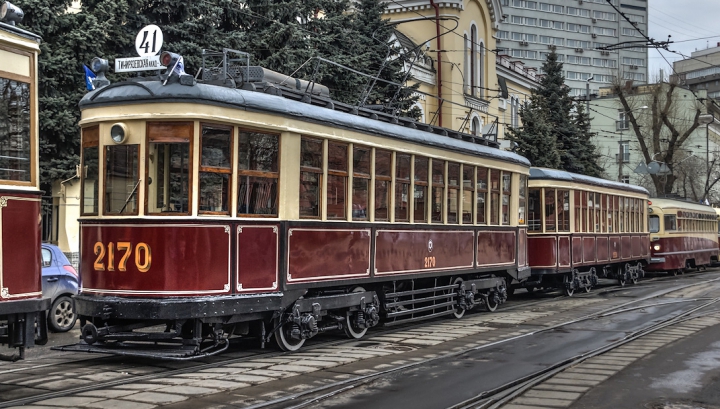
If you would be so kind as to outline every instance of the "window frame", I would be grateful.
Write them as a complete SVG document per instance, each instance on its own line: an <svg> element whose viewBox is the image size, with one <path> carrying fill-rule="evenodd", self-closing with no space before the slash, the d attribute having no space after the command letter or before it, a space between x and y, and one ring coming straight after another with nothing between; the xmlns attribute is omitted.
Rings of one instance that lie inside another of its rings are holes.
<svg viewBox="0 0 720 409"><path fill-rule="evenodd" d="M317 216L303 216L300 207L300 200L298 200L298 218L306 220L322 220L326 205L326 201L324 200L325 190L325 167L327 146L326 139L310 136L302 135L301 138L299 172L298 185L300 188L302 185L302 173L313 173L318 175L318 199L317 208L318 212ZM321 159L320 168L311 167L302 165L302 139L312 140L320 143L321 149L320 155Z"/></svg>
<svg viewBox="0 0 720 409"><path fill-rule="evenodd" d="M234 126L208 122L200 122L199 126L198 145L199 150L198 167L198 172L197 176L198 182L197 203L198 215L229 215L233 212L232 205L234 193L233 190L233 170L235 166L234 160L235 154L235 140L238 134ZM229 168L202 166L203 134L203 130L204 126L208 126L212 128L230 130L230 139L229 154L230 152ZM214 211L200 210L201 190L200 173L227 174L228 176L227 211Z"/></svg>
<svg viewBox="0 0 720 409"><path fill-rule="evenodd" d="M39 144L39 136L36 130L38 121L38 113L39 99L35 96L38 85L36 69L37 62L35 53L30 52L17 48L0 44L0 50L29 58L29 76L27 76L2 70L0 70L0 77L9 80L28 84L30 99L29 97L30 120L29 118L30 172L30 177L29 181L23 181L0 179L1 183L5 185L38 187L39 183L39 176L36 170L39 159L38 142ZM99 151L99 161L102 156ZM99 201L98 208L101 206Z"/></svg>
<svg viewBox="0 0 720 409"><path fill-rule="evenodd" d="M102 146L102 169L101 175L103 176L103 197L102 216L138 216L142 205L140 202L140 186L142 183L141 162L141 149L140 144L131 144L106 144ZM129 147L132 146L137 146L137 167L136 169L138 177L137 187L134 188L137 199L137 204L135 207L135 212L121 213L109 213L107 210L107 185L108 187L107 178L107 152L108 148L117 147ZM147 184L147 176L146 179L145 184Z"/></svg>
<svg viewBox="0 0 720 409"><path fill-rule="evenodd" d="M81 161L80 165L81 175L80 213L80 216L99 216L101 205L100 195L101 197L100 187L103 165L101 158L99 139L99 125L81 128ZM92 213L85 213L85 185L87 177L85 170L85 154L84 149L93 147L97 148L98 171L97 178L98 190L96 200L96 211Z"/></svg>
<svg viewBox="0 0 720 409"><path fill-rule="evenodd" d="M192 202L193 190L193 183L194 177L193 172L194 160L194 127L195 123L192 121L148 121L145 125L145 181L144 185L145 189L144 202L144 210L146 215L159 216L191 216L193 209ZM149 212L149 196L150 186L149 182L150 176L149 160L150 148L150 143L172 143L173 141L177 142L184 142L188 143L188 207L187 212L183 213L173 212ZM168 124L173 124L179 127L182 126L188 128L190 132L186 135L188 140L182 141L182 137L175 136L169 137L164 135L153 141L150 140L150 133L151 126L162 125Z"/></svg>
<svg viewBox="0 0 720 409"><path fill-rule="evenodd" d="M230 184L236 186L235 190L231 192L231 198L237 199L234 207L231 211L236 217L251 218L277 218L280 214L280 193L281 145L282 134L268 130L237 127L234 138L237 142L237 149L233 144L233 155L237 154L232 163L232 169L236 169L231 176L235 179ZM240 169L239 163L240 157L240 135L245 132L250 133L258 133L275 136L278 142L277 165L277 172ZM277 214L263 214L241 213L237 210L240 203L238 196L240 188L240 179L242 176L267 178L276 180L277 190ZM322 177L320 187L322 193Z"/></svg>

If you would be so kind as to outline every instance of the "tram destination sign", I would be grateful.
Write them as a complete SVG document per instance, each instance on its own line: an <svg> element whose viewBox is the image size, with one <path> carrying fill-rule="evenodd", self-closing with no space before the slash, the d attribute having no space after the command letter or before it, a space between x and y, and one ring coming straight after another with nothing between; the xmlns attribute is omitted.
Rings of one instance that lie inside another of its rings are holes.
<svg viewBox="0 0 720 409"><path fill-rule="evenodd" d="M161 64L160 59L158 55L154 55L152 56L146 56L126 58L119 58L115 59L115 72L130 72L154 70L162 70L167 68Z"/></svg>

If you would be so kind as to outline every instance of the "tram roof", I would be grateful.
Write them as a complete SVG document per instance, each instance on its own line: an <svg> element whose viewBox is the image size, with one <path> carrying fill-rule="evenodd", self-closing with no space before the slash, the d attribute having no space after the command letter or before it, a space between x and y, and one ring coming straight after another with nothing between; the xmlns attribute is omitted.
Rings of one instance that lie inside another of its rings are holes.
<svg viewBox="0 0 720 409"><path fill-rule="evenodd" d="M554 180L571 182L621 190L649 195L649 191L642 187L610 180L583 175L555 169L541 168L531 167L529 180Z"/></svg>
<svg viewBox="0 0 720 409"><path fill-rule="evenodd" d="M160 80L149 79L147 80L118 82L86 94L79 103L81 109L115 105L153 103L193 103L229 107L248 111L275 114L280 116L352 130L460 152L471 155L529 166L530 162L526 158L512 152L423 130L395 124L335 110L283 97L260 92L200 83L190 86L172 83L163 86Z"/></svg>
<svg viewBox="0 0 720 409"><path fill-rule="evenodd" d="M717 209L713 208L709 205L705 205L689 201L675 199L663 198L650 198L651 206L657 207L663 209L674 209L691 210L693 211L710 213L717 212Z"/></svg>
<svg viewBox="0 0 720 409"><path fill-rule="evenodd" d="M6 23L0 22L0 30L8 32L40 43L42 39L39 35L33 33L22 29L16 26L11 25Z"/></svg>

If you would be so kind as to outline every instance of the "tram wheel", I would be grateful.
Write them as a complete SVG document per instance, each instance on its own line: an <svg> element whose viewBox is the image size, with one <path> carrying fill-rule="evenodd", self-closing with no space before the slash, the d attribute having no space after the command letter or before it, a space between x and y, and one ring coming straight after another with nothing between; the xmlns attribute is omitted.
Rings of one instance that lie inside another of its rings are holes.
<svg viewBox="0 0 720 409"><path fill-rule="evenodd" d="M305 339L296 340L292 338L291 333L293 327L293 323L284 323L275 331L274 337L278 346L282 351L291 352L299 350L305 343ZM277 326L277 320L274 325Z"/></svg>
<svg viewBox="0 0 720 409"><path fill-rule="evenodd" d="M626 271L621 267L617 267L617 275L618 283L620 287L624 287L626 283L627 276L626 275Z"/></svg>
<svg viewBox="0 0 720 409"><path fill-rule="evenodd" d="M453 312L453 314L455 318L459 319L463 317L466 311L465 309L461 308L458 306L456 306ZM457 285L459 286L462 284L463 280L461 277L457 277L453 282L453 285Z"/></svg>
<svg viewBox="0 0 720 409"><path fill-rule="evenodd" d="M491 292L489 292L488 295L487 299L486 308L489 312L493 312L498 308L499 304L495 299L495 298Z"/></svg>
<svg viewBox="0 0 720 409"><path fill-rule="evenodd" d="M672 270L672 271L673 276L677 276L682 273L680 271L679 269L674 269L676 270Z"/></svg>
<svg viewBox="0 0 720 409"><path fill-rule="evenodd" d="M593 286L588 285L584 287L585 293L589 293L591 291L592 287Z"/></svg>
<svg viewBox="0 0 720 409"><path fill-rule="evenodd" d="M354 312L348 311L346 314L346 318L344 327L344 331L347 336L352 339L359 339L363 337L367 332L369 328L360 328L355 325L354 315L359 312ZM360 292L365 292L364 288L359 286L354 288L351 292L355 293Z"/></svg>

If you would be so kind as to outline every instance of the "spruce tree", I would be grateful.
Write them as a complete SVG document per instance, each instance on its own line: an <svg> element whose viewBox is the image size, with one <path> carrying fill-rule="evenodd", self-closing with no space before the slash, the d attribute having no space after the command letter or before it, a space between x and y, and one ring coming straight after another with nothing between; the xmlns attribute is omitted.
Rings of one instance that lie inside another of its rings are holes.
<svg viewBox="0 0 720 409"><path fill-rule="evenodd" d="M516 153L525 157L530 161L532 166L556 169L560 166L561 161L556 139L553 137L551 126L547 121L543 112L534 105L533 100L538 97L531 97L531 104L527 106L522 107L519 114L523 124L521 128L510 128L509 140L517 144Z"/></svg>
<svg viewBox="0 0 720 409"><path fill-rule="evenodd" d="M523 129L511 131L510 139L519 144L521 154L534 155L534 145L542 146L550 150L542 150L538 153L549 157L541 162L545 165L538 165L540 158L528 156L534 166L547 166L559 168L570 172L598 176L599 167L596 162L598 158L595 147L590 140L589 119L582 107L578 109L570 94L570 89L564 84L563 66L554 50L548 56L542 67L543 73L539 87L531 91L530 105L520 111ZM532 133L545 129L545 123L550 128L548 137L554 144L547 142L544 135L536 135ZM556 155L560 158L558 165L553 166ZM544 122L544 124L534 124L538 121ZM522 149L523 145L529 148Z"/></svg>
<svg viewBox="0 0 720 409"><path fill-rule="evenodd" d="M601 155L598 152L597 148L592 141L593 134L591 131L591 118L585 108L583 102L576 104L576 114L574 117L574 122L576 129L576 133L581 149L578 153L577 161L582 165L584 170L582 173L589 176L598 177L602 177L603 170L598 163Z"/></svg>

